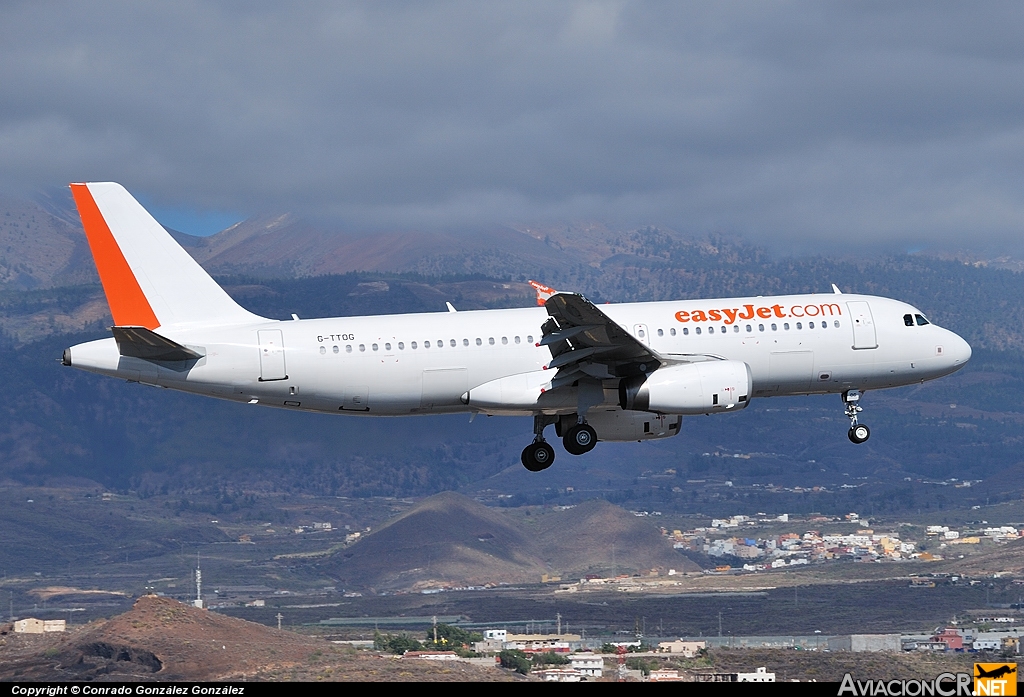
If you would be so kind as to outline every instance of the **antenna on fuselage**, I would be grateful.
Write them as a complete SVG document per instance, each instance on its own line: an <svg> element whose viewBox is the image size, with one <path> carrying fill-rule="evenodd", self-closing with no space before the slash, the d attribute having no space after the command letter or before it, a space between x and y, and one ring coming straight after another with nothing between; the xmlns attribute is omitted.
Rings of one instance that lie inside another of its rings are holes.
<svg viewBox="0 0 1024 697"><path fill-rule="evenodd" d="M842 292L836 284L832 283L831 286L834 293L838 295L842 294Z"/></svg>

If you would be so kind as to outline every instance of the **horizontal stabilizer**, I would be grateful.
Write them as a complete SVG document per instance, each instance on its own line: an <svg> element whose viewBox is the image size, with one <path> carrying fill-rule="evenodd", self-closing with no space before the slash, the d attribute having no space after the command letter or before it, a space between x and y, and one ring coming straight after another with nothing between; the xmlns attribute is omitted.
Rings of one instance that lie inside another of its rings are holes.
<svg viewBox="0 0 1024 697"><path fill-rule="evenodd" d="M154 361L179 361L196 360L204 356L190 349L156 333L144 327L136 326L115 326L111 329L121 355Z"/></svg>

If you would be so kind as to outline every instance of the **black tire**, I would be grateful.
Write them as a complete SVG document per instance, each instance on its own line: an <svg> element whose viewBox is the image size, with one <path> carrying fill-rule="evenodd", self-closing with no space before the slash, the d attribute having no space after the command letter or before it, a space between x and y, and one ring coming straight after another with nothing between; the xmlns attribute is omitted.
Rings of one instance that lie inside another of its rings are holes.
<svg viewBox="0 0 1024 697"><path fill-rule="evenodd" d="M554 460L555 456L555 452L551 445L546 442L537 442L531 444L524 449L521 457L522 463L526 469L532 472L537 472L542 471L550 467Z"/></svg>
<svg viewBox="0 0 1024 697"><path fill-rule="evenodd" d="M586 453L594 448L598 440L596 432L589 424L578 424L568 429L563 438L563 444L567 452L574 455L581 455Z"/></svg>
<svg viewBox="0 0 1024 697"><path fill-rule="evenodd" d="M870 436L870 430L865 424L858 424L850 428L848 435L850 441L856 444L860 444L866 442Z"/></svg>

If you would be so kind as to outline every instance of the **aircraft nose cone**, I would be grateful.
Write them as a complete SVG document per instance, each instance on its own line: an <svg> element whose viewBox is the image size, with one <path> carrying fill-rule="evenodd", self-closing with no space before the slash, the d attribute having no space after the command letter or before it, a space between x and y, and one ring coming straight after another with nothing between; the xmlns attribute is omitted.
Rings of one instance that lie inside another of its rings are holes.
<svg viewBox="0 0 1024 697"><path fill-rule="evenodd" d="M951 338L949 350L953 365L957 367L961 367L967 363L972 357L972 348L968 342L958 335L953 334Z"/></svg>

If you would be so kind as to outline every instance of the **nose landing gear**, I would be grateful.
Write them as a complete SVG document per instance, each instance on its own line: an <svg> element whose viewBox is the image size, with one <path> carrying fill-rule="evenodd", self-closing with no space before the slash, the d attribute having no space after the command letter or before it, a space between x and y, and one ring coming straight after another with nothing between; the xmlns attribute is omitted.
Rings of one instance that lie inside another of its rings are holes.
<svg viewBox="0 0 1024 697"><path fill-rule="evenodd" d="M841 394L845 405L845 414L850 420L851 426L848 432L848 436L851 442L858 444L866 442L870 436L870 429L865 425L859 423L858 414L864 410L859 405L861 394L859 390L849 390Z"/></svg>

